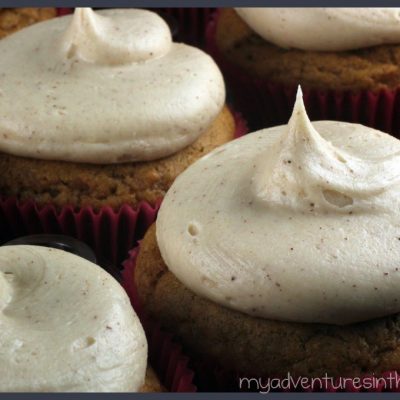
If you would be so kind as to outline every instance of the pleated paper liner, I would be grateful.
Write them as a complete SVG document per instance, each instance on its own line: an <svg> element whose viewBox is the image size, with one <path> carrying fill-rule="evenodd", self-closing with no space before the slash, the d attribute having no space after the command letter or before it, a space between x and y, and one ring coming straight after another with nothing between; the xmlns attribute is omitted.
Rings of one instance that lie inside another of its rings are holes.
<svg viewBox="0 0 400 400"><path fill-rule="evenodd" d="M66 15L71 14L73 9L71 8L57 8L57 14L58 16L62 16Z"/></svg>
<svg viewBox="0 0 400 400"><path fill-rule="evenodd" d="M248 375L227 369L210 360L200 360L195 357L190 357L190 366L195 372L195 382L199 391L222 392L275 392L400 392L400 373L396 371L390 371L377 375L366 374L357 378L341 377L330 378L329 376L317 378L289 376L280 379L273 377L259 377ZM122 283L126 290L137 313L142 320L148 321L139 298L134 279L134 273L137 259L140 249L140 244L129 252L129 257L124 263ZM153 325L158 326L154 320Z"/></svg>
<svg viewBox="0 0 400 400"><path fill-rule="evenodd" d="M117 212L109 207L104 207L95 212L90 206L77 209L70 206L63 207L59 212L53 205L37 206L34 201L19 201L15 198L5 198L0 196L0 239L4 242L22 236L34 234L61 234L71 236L85 242L93 249L100 264L107 269L107 265L117 265L125 258L128 251L144 234L147 229L155 220L160 203L160 201L154 206L144 202L140 203L136 209L126 205L122 206Z"/></svg>
<svg viewBox="0 0 400 400"><path fill-rule="evenodd" d="M297 85L274 83L264 79L256 78L226 59L217 46L215 39L216 29L220 13L216 11L208 24L206 34L206 49L214 58L222 70L233 99L234 106L241 111L248 122L251 130L255 130L287 123L292 112L297 89ZM382 90L375 92L364 90L356 92L348 91L322 90L311 89L303 86L303 97L307 112L311 120L335 120L359 123L391 134L400 137L400 88L393 90Z"/></svg>
<svg viewBox="0 0 400 400"><path fill-rule="evenodd" d="M158 12L162 15L168 15L173 17L177 21L178 27L178 33L176 39L177 41L181 41L197 47L203 47L205 43L204 39L207 25L211 17L215 11L215 8L196 8L186 7L184 8L163 8L151 9L154 11Z"/></svg>
<svg viewBox="0 0 400 400"><path fill-rule="evenodd" d="M196 387L193 383L194 373L188 366L189 359L182 352L182 348L173 338L173 336L163 331L158 323L147 318L144 314L139 302L133 278L138 249L137 247L129 253L129 258L123 262L122 283L130 298L133 306L141 321L146 333L148 339L149 355L150 364L155 369L163 383L169 391L176 392L196 392Z"/></svg>
<svg viewBox="0 0 400 400"><path fill-rule="evenodd" d="M206 27L215 9L216 8L199 8L186 7L182 8L149 8L149 10L156 12L170 23L172 33L175 41L182 42L199 47L203 47ZM58 8L57 10L59 16L66 15L73 12L73 8Z"/></svg>

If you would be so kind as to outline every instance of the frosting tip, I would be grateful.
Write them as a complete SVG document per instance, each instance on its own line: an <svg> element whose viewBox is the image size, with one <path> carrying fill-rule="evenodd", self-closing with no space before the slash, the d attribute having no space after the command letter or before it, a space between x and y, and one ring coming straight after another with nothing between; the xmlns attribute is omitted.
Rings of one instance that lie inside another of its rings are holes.
<svg viewBox="0 0 400 400"><path fill-rule="evenodd" d="M303 97L303 93L302 91L300 83L297 88L296 99L297 100L301 99L301 101Z"/></svg>
<svg viewBox="0 0 400 400"><path fill-rule="evenodd" d="M306 131L314 131L314 130L308 117L304 103L303 98L303 93L300 85L298 85L295 101L292 114L288 123L289 133L293 129L297 132L299 128Z"/></svg>

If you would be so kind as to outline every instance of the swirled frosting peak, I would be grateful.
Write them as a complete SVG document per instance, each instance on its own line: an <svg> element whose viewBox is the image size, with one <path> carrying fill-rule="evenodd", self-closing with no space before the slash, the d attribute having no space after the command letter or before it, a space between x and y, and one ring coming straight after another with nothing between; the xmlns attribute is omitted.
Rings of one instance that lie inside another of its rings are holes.
<svg viewBox="0 0 400 400"><path fill-rule="evenodd" d="M171 34L168 25L160 18L146 11L138 11L130 18L126 18L124 14L116 14L113 18L96 14L91 8L77 8L70 25L64 37L67 58L77 57L87 62L114 65L144 61L165 55L170 49L172 42Z"/></svg>
<svg viewBox="0 0 400 400"><path fill-rule="evenodd" d="M362 158L354 155L333 145L319 134L308 119L302 98L301 88L299 88L292 116L285 131L277 142L269 149L266 154L262 154L253 178L253 189L257 200L263 202L265 206L286 206L305 211L311 209L316 212L343 212L367 210L372 211L380 205L375 201L378 196L394 183L400 182L400 153L396 152L378 158L374 157Z"/></svg>
<svg viewBox="0 0 400 400"><path fill-rule="evenodd" d="M34 246L2 246L0 251L0 387L2 392L111 392L137 391L143 386L147 364L147 344L144 332L125 292L115 279L99 267L82 258L60 250Z"/></svg>
<svg viewBox="0 0 400 400"><path fill-rule="evenodd" d="M295 48L303 50L320 51L342 51L351 50L385 44L393 44L400 43L400 8L314 8L240 8L236 9L239 15L249 26L253 30L266 40L284 48Z"/></svg>
<svg viewBox="0 0 400 400"><path fill-rule="evenodd" d="M221 147L204 157L179 176L165 197L157 221L157 240L164 261L179 280L194 292L222 305L253 316L270 319L310 323L348 324L400 312L400 298L398 290L400 283L400 141L384 133L356 124L332 121L309 122L299 91L291 119L288 124L255 132Z"/></svg>
<svg viewBox="0 0 400 400"><path fill-rule="evenodd" d="M73 16L64 16L30 26L0 41L0 152L32 158L99 164L106 164L154 160L176 153L192 143L207 130L221 111L225 101L225 89L222 75L212 58L199 49L172 41L168 25L156 14L147 10L131 9L94 11L88 8L77 8Z"/></svg>

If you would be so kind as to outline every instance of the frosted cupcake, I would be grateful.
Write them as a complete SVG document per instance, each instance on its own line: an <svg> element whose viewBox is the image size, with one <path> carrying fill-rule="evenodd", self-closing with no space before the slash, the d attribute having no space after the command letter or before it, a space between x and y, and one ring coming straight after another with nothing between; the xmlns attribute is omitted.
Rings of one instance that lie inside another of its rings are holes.
<svg viewBox="0 0 400 400"><path fill-rule="evenodd" d="M145 380L147 365L147 341L141 325L130 304L128 297L120 285L105 271L85 259L60 250L36 246L5 246L0 248L0 321L1 327L0 388L2 392L114 392L141 391L146 384L148 391L161 390L161 384L154 380L154 373L149 373L149 380Z"/></svg>
<svg viewBox="0 0 400 400"><path fill-rule="evenodd" d="M117 213L124 205L136 210L144 203L153 209L179 173L195 160L219 145L233 139L240 129L231 113L225 105L225 89L222 75L213 60L201 50L182 44L173 43L168 25L157 14L143 10L107 10L96 13L89 8L76 10L74 15L62 17L33 26L8 37L0 42L0 54L3 61L0 66L0 171L0 194L7 198L15 198L20 201L33 201L35 206L51 205L62 214L66 205L78 210L86 206L98 213L109 207ZM145 215L137 218L144 221L152 219ZM42 219L36 215L29 219Z"/></svg>
<svg viewBox="0 0 400 400"><path fill-rule="evenodd" d="M256 132L217 149L194 164L177 179L162 204L155 226L151 227L141 244L135 272L135 281L139 297L146 312L177 334L196 360L206 360L247 377L286 377L289 372L293 376L319 377L358 376L368 373L379 373L400 368L400 348L398 340L400 301L398 296L400 247L399 192L400 141L386 134L360 125L330 121L321 121L310 124L300 94L288 124Z"/></svg>
<svg viewBox="0 0 400 400"><path fill-rule="evenodd" d="M210 50L220 63L229 83L234 87L238 104L243 104L249 117L253 115L252 123L257 127L272 126L286 122L290 115L296 87L300 83L304 89L307 109L312 119L336 119L362 123L398 135L400 131L400 124L397 118L400 81L399 61L400 57L400 31L398 21L399 8L240 8L238 9L221 9L215 21L209 26L208 41Z"/></svg>
<svg viewBox="0 0 400 400"><path fill-rule="evenodd" d="M4 60L0 68L2 92L0 123L0 141L2 177L0 187L3 194L16 195L22 199L33 198L40 204L51 203L61 207L67 204L77 206L90 205L96 208L106 205L116 208L125 203L135 205L144 200L154 203L156 199L162 196L173 180L188 164L214 147L233 138L235 131L234 118L224 106L225 92L222 76L212 59L196 48L172 42L169 29L165 22L155 14L145 10L108 10L96 13L89 9L77 9L74 16L61 17L21 31L0 43L0 51Z"/></svg>

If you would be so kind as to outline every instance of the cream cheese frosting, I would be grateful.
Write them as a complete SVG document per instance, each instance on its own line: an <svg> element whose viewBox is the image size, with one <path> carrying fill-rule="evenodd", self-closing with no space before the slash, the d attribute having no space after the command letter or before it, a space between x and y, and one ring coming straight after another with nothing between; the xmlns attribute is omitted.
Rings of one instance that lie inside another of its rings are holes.
<svg viewBox="0 0 400 400"><path fill-rule="evenodd" d="M303 50L322 51L343 51L357 49L385 44L400 44L400 8L237 8L236 10L239 15L249 26L253 30L263 38L268 41L284 48L294 48Z"/></svg>
<svg viewBox="0 0 400 400"><path fill-rule="evenodd" d="M165 197L158 216L156 233L161 254L169 269L190 290L219 304L250 315L269 319L308 323L349 324L400 312L400 264L400 141L384 133L356 124L332 121L309 122L300 92L289 124L255 132L218 148L194 164L177 179Z"/></svg>
<svg viewBox="0 0 400 400"><path fill-rule="evenodd" d="M17 245L0 247L0 387L2 392L65 392L106 392L137 391L143 386L147 364L147 343L143 329L129 302L129 298L116 280L99 267L82 258L60 250L36 246Z"/></svg>
<svg viewBox="0 0 400 400"><path fill-rule="evenodd" d="M20 156L44 159L103 164L152 160L173 154L195 141L211 124L222 109L225 99L225 89L222 75L213 60L201 50L183 44L173 43L168 26L157 14L144 10L106 10L95 12L88 8L78 8L73 16L60 17L31 26L0 41L0 151Z"/></svg>

